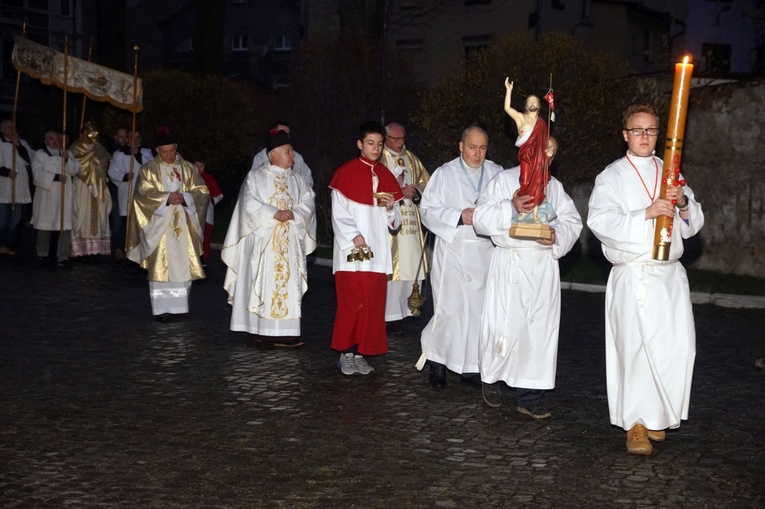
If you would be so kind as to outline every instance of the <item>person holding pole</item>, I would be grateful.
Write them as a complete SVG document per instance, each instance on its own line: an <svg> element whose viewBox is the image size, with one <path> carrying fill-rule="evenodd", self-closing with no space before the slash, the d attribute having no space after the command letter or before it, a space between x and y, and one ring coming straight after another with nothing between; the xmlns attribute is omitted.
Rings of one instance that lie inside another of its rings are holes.
<svg viewBox="0 0 765 509"><path fill-rule="evenodd" d="M16 229L22 218L23 207L28 207L32 200L30 191L28 170L31 166L34 153L28 143L18 137L12 120L8 119L0 121L0 255L16 255L13 247Z"/></svg>
<svg viewBox="0 0 765 509"><path fill-rule="evenodd" d="M52 130L44 135L44 147L36 152L32 164L33 178L36 188L33 203L32 224L37 231L37 254L40 262L52 261L61 267L70 268L71 237L73 224L73 187L72 178L80 173L81 168L77 160L69 151L62 147L62 134Z"/></svg>
<svg viewBox="0 0 765 509"><path fill-rule="evenodd" d="M606 362L608 402L611 423L627 431L626 448L631 454L652 454L652 441L665 440L667 428L676 428L687 418L695 353L695 332L687 274L679 259L683 252L683 240L697 234L705 222L702 210L677 169L679 178L665 190L666 198L660 196L662 161L653 154L659 135L659 117L654 106L645 102L629 105L623 115L622 134L628 148L626 155L610 165L597 177L589 203L588 226L601 243L604 255L613 264L606 287ZM676 217L675 224L668 236L674 245L666 262L652 258L655 223L660 216Z"/></svg>
<svg viewBox="0 0 765 509"><path fill-rule="evenodd" d="M142 138L140 132L136 131L128 138L128 144L114 152L108 170L108 174L111 181L117 188L117 199L119 220L116 224L115 228L118 234L112 236L112 248L116 261L125 261L124 247L125 243L125 235L128 210L132 201L132 195L131 191L135 189L138 174L142 166L153 159L151 150L141 146Z"/></svg>

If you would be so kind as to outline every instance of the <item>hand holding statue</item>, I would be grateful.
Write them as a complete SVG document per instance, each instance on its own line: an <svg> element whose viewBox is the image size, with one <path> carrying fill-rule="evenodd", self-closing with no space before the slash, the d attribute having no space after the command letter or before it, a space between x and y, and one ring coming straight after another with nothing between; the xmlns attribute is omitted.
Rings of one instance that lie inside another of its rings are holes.
<svg viewBox="0 0 765 509"><path fill-rule="evenodd" d="M534 207L533 196L529 195L518 195L518 190L516 190L513 195L512 202L516 210L520 213L528 213L533 211Z"/></svg>

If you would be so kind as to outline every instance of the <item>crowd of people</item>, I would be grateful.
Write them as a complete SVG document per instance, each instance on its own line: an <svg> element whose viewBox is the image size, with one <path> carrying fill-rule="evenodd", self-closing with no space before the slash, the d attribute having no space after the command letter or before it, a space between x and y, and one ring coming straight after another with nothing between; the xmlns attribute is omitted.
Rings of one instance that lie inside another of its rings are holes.
<svg viewBox="0 0 765 509"><path fill-rule="evenodd" d="M517 126L520 166L506 169L488 159L489 133L479 124L468 125L461 134L457 156L430 173L406 146L406 129L399 123L363 122L355 142L360 154L338 168L331 179L333 259L337 306L331 342L342 375L370 375L376 371L368 359L388 352L386 323L418 315L422 302L417 292L429 275L434 312L422 331L418 370L427 366L429 384L437 391L445 387L449 370L465 384L479 388L486 405L500 407L508 387L516 389L515 411L536 420L553 416L543 397L555 385L561 301L558 261L574 247L583 227L582 218L559 180L549 174L559 144L539 115L539 98L527 97L522 113L510 105L512 82L507 82L505 110ZM13 256L14 232L31 202L31 223L37 231L37 254L42 262L68 266L70 257L109 253L134 261L147 270L153 314L162 321L187 312L191 282L204 277L215 206L223 196L201 158L191 163L180 156L175 138L168 132L161 133L152 151L142 147L140 133L118 130L109 151L98 145L95 127L87 124L78 140L65 150L60 132L49 131L37 153L17 136L10 121L3 121L0 157L0 255ZM652 445L687 418L695 349L695 332L687 277L680 261L684 240L698 233L704 222L703 210L681 176L659 196L663 163L655 154L660 122L654 106L638 102L625 109L621 128L628 152L598 175L588 205L587 225L601 243L606 258L613 264L606 291L606 362L610 421L625 430L628 453L651 454ZM301 347L301 300L308 287L306 256L316 248L316 208L311 169L293 148L289 125L279 120L267 132L265 148L257 154L241 188L220 255L226 267L224 285L232 311L230 328L274 347ZM677 219L668 236L673 245L668 261L652 258L655 219L662 215ZM533 237L509 234L517 221L544 223L543 234ZM427 237L434 236L431 254Z"/></svg>

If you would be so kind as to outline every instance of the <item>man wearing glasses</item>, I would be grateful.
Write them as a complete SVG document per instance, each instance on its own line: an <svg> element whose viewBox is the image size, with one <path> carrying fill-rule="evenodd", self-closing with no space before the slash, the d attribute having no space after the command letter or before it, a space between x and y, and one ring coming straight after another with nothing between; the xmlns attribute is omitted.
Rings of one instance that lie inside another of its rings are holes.
<svg viewBox="0 0 765 509"><path fill-rule="evenodd" d="M408 300L416 282L421 288L427 267L423 258L424 234L417 208L421 197L430 176L418 157L409 151L405 145L406 131L400 123L391 123L386 126L386 138L380 162L388 168L400 185L404 198L400 203L403 224L395 234L390 235L390 239L393 258L393 272L387 284L385 318L386 322L397 321L412 315L412 311L409 307Z"/></svg>
<svg viewBox="0 0 765 509"><path fill-rule="evenodd" d="M610 165L597 177L589 203L588 226L600 241L606 258L613 264L606 289L606 355L607 387L610 421L627 432L627 451L633 454L652 454L652 441L664 441L667 428L678 428L682 420L687 419L695 352L695 329L686 271L678 260L683 253L683 241L699 232L704 222L702 210L690 188L684 185L668 186L667 199L659 198L663 162L654 155L659 133L659 119L656 109L650 104L639 103L628 106L623 115L623 135L628 147L626 155ZM675 218L670 235L672 248L667 261L652 260L655 219L662 215ZM677 182L685 184L680 175Z"/></svg>

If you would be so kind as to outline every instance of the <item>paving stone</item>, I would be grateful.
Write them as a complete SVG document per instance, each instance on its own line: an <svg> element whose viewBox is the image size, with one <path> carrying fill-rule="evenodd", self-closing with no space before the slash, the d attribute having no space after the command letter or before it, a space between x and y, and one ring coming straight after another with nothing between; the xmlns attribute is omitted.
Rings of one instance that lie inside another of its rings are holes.
<svg viewBox="0 0 765 509"><path fill-rule="evenodd" d="M754 359L765 356L765 309L696 305L697 357L689 419L644 457L626 454L624 432L610 425L605 394L603 293L565 290L562 295L562 323L556 388L546 397L554 418L540 423L515 412L515 390L503 388L504 406L489 409L478 392L450 373L444 391L431 390L426 371L416 371L420 333L433 311L428 301L420 318L409 318L391 326L390 354L369 360L378 372L368 377L345 377L338 371L330 343L335 301L331 268L309 265L309 290L305 298L302 349L275 349L228 330L230 312L222 286L224 267L214 259L206 281L192 285L189 317L167 323L156 323L151 316L145 273L131 264L76 264L72 270L41 270L32 260L0 258L0 320L0 508L427 508L431 507L690 508L757 508L765 506L765 372L755 370Z"/></svg>

